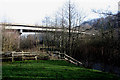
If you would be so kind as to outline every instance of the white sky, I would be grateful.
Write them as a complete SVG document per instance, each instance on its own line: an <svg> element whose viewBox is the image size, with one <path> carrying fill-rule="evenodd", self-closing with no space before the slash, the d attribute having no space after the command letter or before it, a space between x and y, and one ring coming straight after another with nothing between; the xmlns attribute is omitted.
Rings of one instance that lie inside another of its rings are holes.
<svg viewBox="0 0 120 80"><path fill-rule="evenodd" d="M55 15L53 14L61 8L64 3L65 2L68 0L0 0L0 22L1 22L5 21L14 23L31 24L40 24L42 19L46 16ZM113 12L117 12L118 10L118 4L119 0L73 0L80 9L80 10L82 9L86 15L87 16L86 20L96 18L99 16L96 14L91 12L91 9L95 9L106 10L108 9Z"/></svg>

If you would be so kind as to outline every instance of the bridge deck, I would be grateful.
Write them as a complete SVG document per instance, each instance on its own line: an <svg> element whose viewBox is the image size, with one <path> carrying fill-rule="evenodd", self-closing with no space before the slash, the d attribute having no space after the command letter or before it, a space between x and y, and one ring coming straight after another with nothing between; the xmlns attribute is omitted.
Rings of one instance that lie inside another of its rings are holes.
<svg viewBox="0 0 120 80"><path fill-rule="evenodd" d="M18 31L22 30L22 32L63 32L63 31L68 33L69 31L69 29L67 28L63 28L65 29L58 27L47 27L32 25L26 25L12 24L0 24L1 26L5 26L5 29L10 30L18 30ZM84 32L79 32L79 30L71 29L71 33L79 34L83 33L81 34L88 34Z"/></svg>

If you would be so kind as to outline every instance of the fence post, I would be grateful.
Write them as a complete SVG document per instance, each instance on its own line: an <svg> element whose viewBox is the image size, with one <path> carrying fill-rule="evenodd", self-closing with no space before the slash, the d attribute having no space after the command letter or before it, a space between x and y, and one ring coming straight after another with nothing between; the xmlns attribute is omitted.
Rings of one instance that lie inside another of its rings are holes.
<svg viewBox="0 0 120 80"><path fill-rule="evenodd" d="M37 60L37 56L35 56L35 60Z"/></svg>
<svg viewBox="0 0 120 80"><path fill-rule="evenodd" d="M23 57L24 53L23 55L23 50L22 53L22 62L24 60Z"/></svg>
<svg viewBox="0 0 120 80"><path fill-rule="evenodd" d="M12 63L14 60L14 52L12 52Z"/></svg>

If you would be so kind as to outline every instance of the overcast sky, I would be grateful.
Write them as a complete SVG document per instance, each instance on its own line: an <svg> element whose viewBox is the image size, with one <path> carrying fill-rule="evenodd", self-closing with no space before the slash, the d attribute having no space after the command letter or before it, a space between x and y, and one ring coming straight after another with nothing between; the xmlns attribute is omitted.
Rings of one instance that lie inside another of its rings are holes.
<svg viewBox="0 0 120 80"><path fill-rule="evenodd" d="M41 20L46 16L50 16L54 15L56 11L58 11L67 0L0 0L0 22L6 21L9 22L13 23L32 24L41 24ZM76 4L80 10L83 10L87 16L87 18L85 20L96 18L100 17L99 16L91 11L91 9L100 10L107 10L107 9L113 12L114 13L116 13L118 10L118 1L120 0L73 0Z"/></svg>

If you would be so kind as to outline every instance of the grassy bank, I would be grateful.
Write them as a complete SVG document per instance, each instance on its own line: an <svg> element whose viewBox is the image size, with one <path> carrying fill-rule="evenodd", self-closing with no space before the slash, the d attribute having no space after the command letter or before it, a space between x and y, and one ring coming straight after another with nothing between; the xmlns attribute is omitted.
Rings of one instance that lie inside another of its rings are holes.
<svg viewBox="0 0 120 80"><path fill-rule="evenodd" d="M42 60L36 61L33 60L29 61L18 61L11 63L13 62L3 62L3 80L34 80L49 79L54 80L58 79L62 80L60 79L70 79L75 80L73 79L88 80L92 79L96 80L96 78L101 79L108 80L112 79L116 80L120 79L114 75L107 73L102 72L100 71L89 69L88 69L81 67L76 66L65 61L51 60Z"/></svg>

